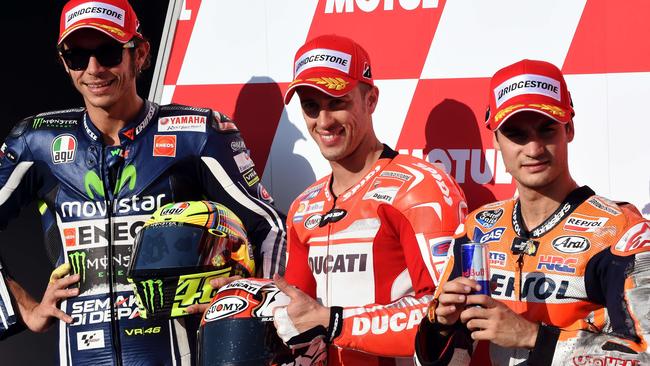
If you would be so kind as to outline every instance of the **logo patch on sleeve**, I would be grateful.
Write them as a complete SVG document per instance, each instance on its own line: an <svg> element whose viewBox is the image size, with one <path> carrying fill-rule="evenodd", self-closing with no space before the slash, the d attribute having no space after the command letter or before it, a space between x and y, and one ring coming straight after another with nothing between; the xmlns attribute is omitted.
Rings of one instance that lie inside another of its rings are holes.
<svg viewBox="0 0 650 366"><path fill-rule="evenodd" d="M154 135L153 152L153 157L176 157L176 135Z"/></svg>

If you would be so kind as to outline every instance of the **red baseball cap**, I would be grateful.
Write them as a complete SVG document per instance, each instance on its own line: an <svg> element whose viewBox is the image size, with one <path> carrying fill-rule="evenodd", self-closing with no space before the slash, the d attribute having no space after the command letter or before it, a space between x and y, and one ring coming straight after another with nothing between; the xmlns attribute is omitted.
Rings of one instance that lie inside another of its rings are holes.
<svg viewBox="0 0 650 366"><path fill-rule="evenodd" d="M525 59L501 69L495 73L490 82L490 91L488 111L486 115L486 125L488 129L495 131L511 116L522 111L533 111L543 114L560 123L565 124L572 120L574 114L570 94L561 71L549 62Z"/></svg>
<svg viewBox="0 0 650 366"><path fill-rule="evenodd" d="M101 0L97 1L79 0L70 0L64 7L61 14L60 23L60 33L57 45L61 45L65 38L70 35L73 31L84 28L90 28L95 29L104 33L121 43L129 42L134 37L143 38L139 31L139 21L133 9L127 0Z"/></svg>
<svg viewBox="0 0 650 366"><path fill-rule="evenodd" d="M284 102L288 105L297 87L302 86L314 87L327 94L336 97L343 96L350 92L360 81L370 85L374 85L371 72L370 60L368 54L359 44L348 38L336 35L321 35L304 44L297 52L294 59L294 77L285 95Z"/></svg>

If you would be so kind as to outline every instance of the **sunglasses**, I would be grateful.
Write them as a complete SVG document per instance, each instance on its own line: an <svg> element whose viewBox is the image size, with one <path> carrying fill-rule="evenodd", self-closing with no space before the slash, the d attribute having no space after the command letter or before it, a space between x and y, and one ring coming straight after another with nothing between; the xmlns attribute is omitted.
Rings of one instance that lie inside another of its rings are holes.
<svg viewBox="0 0 650 366"><path fill-rule="evenodd" d="M94 56L101 66L106 67L113 67L118 65L122 62L123 56L123 49L135 48L135 43L131 41L124 44L105 44L93 49L74 48L59 51L61 56L70 70L78 71L85 70L87 67L91 56Z"/></svg>

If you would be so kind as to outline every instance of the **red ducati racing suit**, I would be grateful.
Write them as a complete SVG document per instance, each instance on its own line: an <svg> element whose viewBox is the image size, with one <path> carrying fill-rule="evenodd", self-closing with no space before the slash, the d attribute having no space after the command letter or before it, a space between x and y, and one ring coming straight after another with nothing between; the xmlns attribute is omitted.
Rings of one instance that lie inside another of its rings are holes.
<svg viewBox="0 0 650 366"><path fill-rule="evenodd" d="M322 178L304 191L292 204L288 218L288 259L286 277L288 281L327 306L342 307L343 323L340 335L334 339L329 350L329 365L396 365L398 357L412 357L414 335L442 272L453 231L467 212L463 192L445 172L419 159L397 153L385 146L381 156L364 178L337 198L330 191L331 175Z"/></svg>
<svg viewBox="0 0 650 366"><path fill-rule="evenodd" d="M471 365L487 365L489 358L493 365L620 365L633 366L650 364L647 343L650 332L650 224L630 204L618 204L596 195L589 187L584 186L573 191L547 220L529 232L524 227L518 200L510 200L486 205L469 215L453 244L453 256L460 258L460 245L469 241L488 243L491 287L491 296L527 319L541 324L533 350L519 348L504 348L491 344L481 344L473 354ZM421 365L469 364L468 350L473 346L466 327L458 323L449 337L440 337L438 324L432 324L426 317L420 326L416 340L416 354ZM460 261L451 257L442 282L461 276Z"/></svg>

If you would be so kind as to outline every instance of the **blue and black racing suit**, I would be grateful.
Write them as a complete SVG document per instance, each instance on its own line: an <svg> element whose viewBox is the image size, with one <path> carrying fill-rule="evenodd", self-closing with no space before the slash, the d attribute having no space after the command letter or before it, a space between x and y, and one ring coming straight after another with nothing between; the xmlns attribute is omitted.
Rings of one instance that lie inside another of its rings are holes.
<svg viewBox="0 0 650 366"><path fill-rule="evenodd" d="M120 146L104 146L99 132L83 108L45 113L25 119L14 127L0 151L0 230L21 207L36 199L39 203L48 254L55 266L68 261L81 276L80 295L62 302L61 309L73 317L72 324L59 323L59 364L128 365L188 365L194 362L197 317L187 317L170 322L140 319L134 295L126 280L126 270L129 264L134 237L145 220L160 206L170 202L206 199L222 203L238 215L244 224L253 245L259 276L268 277L284 270L286 238L283 215L273 207L271 197L261 184L253 163L234 123L222 114L210 110L177 105L160 106L147 101L138 117L120 130Z"/></svg>

